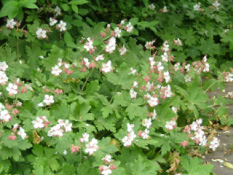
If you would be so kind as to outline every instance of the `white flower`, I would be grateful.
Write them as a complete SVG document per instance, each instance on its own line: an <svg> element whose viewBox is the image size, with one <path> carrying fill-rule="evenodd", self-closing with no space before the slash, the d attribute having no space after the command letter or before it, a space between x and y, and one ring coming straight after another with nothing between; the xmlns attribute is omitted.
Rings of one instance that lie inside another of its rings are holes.
<svg viewBox="0 0 233 175"><path fill-rule="evenodd" d="M146 119L148 118L144 119L142 122L142 126L146 127L148 130L152 125L152 123L151 118Z"/></svg>
<svg viewBox="0 0 233 175"><path fill-rule="evenodd" d="M126 20L121 20L121 23L119 24L123 25L124 24Z"/></svg>
<svg viewBox="0 0 233 175"><path fill-rule="evenodd" d="M83 133L82 136L84 137L80 138L80 142L83 143L84 142L88 142L89 140L89 134L87 133Z"/></svg>
<svg viewBox="0 0 233 175"><path fill-rule="evenodd" d="M14 19L9 20L8 18L6 26L8 29L13 29L16 24L16 21L15 23Z"/></svg>
<svg viewBox="0 0 233 175"><path fill-rule="evenodd" d="M65 123L64 120L60 119L59 118L58 123L60 126L60 127L64 129L64 132L71 132L72 130L72 123L69 123L69 120L65 120Z"/></svg>
<svg viewBox="0 0 233 175"><path fill-rule="evenodd" d="M145 46L146 48L147 49L154 49L156 47L154 46L153 45L155 41L155 40L151 41L146 42ZM152 57L150 57L154 59L153 60L155 59ZM151 61L151 60L150 59L150 61Z"/></svg>
<svg viewBox="0 0 233 175"><path fill-rule="evenodd" d="M127 51L127 50L123 44L123 47L119 48L120 55L124 55Z"/></svg>
<svg viewBox="0 0 233 175"><path fill-rule="evenodd" d="M150 10L155 10L155 5L153 4L151 4L148 6Z"/></svg>
<svg viewBox="0 0 233 175"><path fill-rule="evenodd" d="M9 122L10 121L12 117L10 115L7 110L5 110L5 109L1 111L0 114L0 119L6 122Z"/></svg>
<svg viewBox="0 0 233 175"><path fill-rule="evenodd" d="M152 118L153 120L156 119L157 115L155 108L153 111Z"/></svg>
<svg viewBox="0 0 233 175"><path fill-rule="evenodd" d="M91 141L92 142L87 143L86 146L85 153L88 153L89 155L93 155L95 151L96 152L99 148L98 144L97 146L98 142L98 139L97 141L94 137Z"/></svg>
<svg viewBox="0 0 233 175"><path fill-rule="evenodd" d="M188 64L186 65L185 66L186 71L190 71L190 64Z"/></svg>
<svg viewBox="0 0 233 175"><path fill-rule="evenodd" d="M35 121L34 119L32 122L35 129L43 128L44 126L44 121L39 117L37 117Z"/></svg>
<svg viewBox="0 0 233 175"><path fill-rule="evenodd" d="M125 147L130 147L132 143L132 142L134 139L135 137L136 139L136 136L134 132L135 131L130 131L132 132L128 133L128 135L123 138L122 141L123 142Z"/></svg>
<svg viewBox="0 0 233 175"><path fill-rule="evenodd" d="M56 24L57 22L58 21L54 18L50 17L49 20L50 21L49 25L52 26Z"/></svg>
<svg viewBox="0 0 233 175"><path fill-rule="evenodd" d="M65 22L61 20L59 24L58 23L57 28L61 31L59 32L66 31L66 22Z"/></svg>
<svg viewBox="0 0 233 175"><path fill-rule="evenodd" d="M5 108L5 107L1 102L0 104L0 111L4 110Z"/></svg>
<svg viewBox="0 0 233 175"><path fill-rule="evenodd" d="M9 83L7 88L6 89L9 93L9 95L14 95L18 93L18 86L14 84L10 83Z"/></svg>
<svg viewBox="0 0 233 175"><path fill-rule="evenodd" d="M160 57L162 57L162 61L168 62L168 56L167 52L163 52L165 53Z"/></svg>
<svg viewBox="0 0 233 175"><path fill-rule="evenodd" d="M136 81L135 80L132 87L134 87L132 88L138 87L138 82Z"/></svg>
<svg viewBox="0 0 233 175"><path fill-rule="evenodd" d="M103 55L98 55L95 59L95 61L103 60L102 61L104 60L104 55L102 54Z"/></svg>
<svg viewBox="0 0 233 175"><path fill-rule="evenodd" d="M180 66L180 63L179 62L175 64L174 67L175 71L178 71Z"/></svg>
<svg viewBox="0 0 233 175"><path fill-rule="evenodd" d="M161 92L163 92L165 97L171 97L172 95L171 88L169 84L167 87L163 87L165 86L161 87Z"/></svg>
<svg viewBox="0 0 233 175"><path fill-rule="evenodd" d="M56 66L52 67L52 69L51 73L55 76L59 76L62 71L57 64Z"/></svg>
<svg viewBox="0 0 233 175"><path fill-rule="evenodd" d="M44 59L44 56L39 56L40 59Z"/></svg>
<svg viewBox="0 0 233 175"><path fill-rule="evenodd" d="M127 130L128 132L132 132L134 127L134 124L127 123Z"/></svg>
<svg viewBox="0 0 233 175"><path fill-rule="evenodd" d="M142 132L141 135L143 139L149 139L149 135L147 134L149 134L149 130L148 129L144 129L146 130Z"/></svg>
<svg viewBox="0 0 233 175"><path fill-rule="evenodd" d="M220 2L219 4L218 0L216 0L211 4L218 10L219 10Z"/></svg>
<svg viewBox="0 0 233 175"><path fill-rule="evenodd" d="M199 11L200 9L201 3L199 1L199 3L194 5L193 7L194 11Z"/></svg>
<svg viewBox="0 0 233 175"><path fill-rule="evenodd" d="M204 67L203 72L209 72L209 67L210 67L208 63L205 63Z"/></svg>
<svg viewBox="0 0 233 175"><path fill-rule="evenodd" d="M171 78L170 77L168 70L167 72L164 72L164 78L167 84L169 82Z"/></svg>
<svg viewBox="0 0 233 175"><path fill-rule="evenodd" d="M163 13L167 13L168 11L167 7L165 5L162 10Z"/></svg>
<svg viewBox="0 0 233 175"><path fill-rule="evenodd" d="M56 8L54 10L56 16L62 15L61 14L61 10L57 5Z"/></svg>
<svg viewBox="0 0 233 175"><path fill-rule="evenodd" d="M86 67L89 68L90 64L89 60L87 59L89 58L83 58L83 61Z"/></svg>
<svg viewBox="0 0 233 175"><path fill-rule="evenodd" d="M67 151L65 149L63 152L64 155L67 155Z"/></svg>
<svg viewBox="0 0 233 175"><path fill-rule="evenodd" d="M0 71L4 71L5 72L7 70L8 66L5 61L1 62L0 63Z"/></svg>
<svg viewBox="0 0 233 175"><path fill-rule="evenodd" d="M59 124L58 124L54 126L48 131L48 136L50 137L54 136L59 137L63 136L63 132L64 132L62 128L61 128Z"/></svg>
<svg viewBox="0 0 233 175"><path fill-rule="evenodd" d="M5 85L8 80L8 78L6 74L4 73L6 72L0 71L0 83L1 85Z"/></svg>
<svg viewBox="0 0 233 175"><path fill-rule="evenodd" d="M172 120L167 122L166 123L165 128L169 130L171 130L175 129L177 124L176 125L176 121Z"/></svg>
<svg viewBox="0 0 233 175"><path fill-rule="evenodd" d="M111 61L109 60L107 63L103 63L102 66L101 70L103 73L107 73L111 71L113 70L111 69L113 69L111 65Z"/></svg>
<svg viewBox="0 0 233 175"><path fill-rule="evenodd" d="M157 67L159 68L157 68L160 73L163 69L164 71L164 67L161 62L158 62Z"/></svg>
<svg viewBox="0 0 233 175"><path fill-rule="evenodd" d="M44 30L40 28L38 30L37 28L36 34L38 39L41 39L46 38L46 30Z"/></svg>
<svg viewBox="0 0 233 175"><path fill-rule="evenodd" d="M209 149L210 147L213 151L217 150L215 149L220 146L220 140L216 137L214 137L212 141L210 142Z"/></svg>
<svg viewBox="0 0 233 175"><path fill-rule="evenodd" d="M103 158L102 159L103 161L107 163L109 163L113 161L112 158L112 156L108 154Z"/></svg>
<svg viewBox="0 0 233 175"><path fill-rule="evenodd" d="M121 31L118 27L114 30L115 33L115 37L119 37L117 38L121 37Z"/></svg>
<svg viewBox="0 0 233 175"><path fill-rule="evenodd" d="M137 71L137 70L132 67L130 69L129 76L131 74L135 75Z"/></svg>
<svg viewBox="0 0 233 175"><path fill-rule="evenodd" d="M162 50L164 52L168 52L169 50L169 46L168 41L166 41L163 43Z"/></svg>
<svg viewBox="0 0 233 175"><path fill-rule="evenodd" d="M126 31L130 33L132 32L134 27L132 25L130 21L126 26Z"/></svg>
<svg viewBox="0 0 233 175"><path fill-rule="evenodd" d="M151 96L148 101L147 101L151 108L152 107L153 107L157 106L159 101L158 98L154 97Z"/></svg>
<svg viewBox="0 0 233 175"><path fill-rule="evenodd" d="M191 78L188 74L186 75L185 75L184 79L185 77L185 82L191 82Z"/></svg>
<svg viewBox="0 0 233 175"><path fill-rule="evenodd" d="M130 94L131 98L136 98L137 96L137 92L135 91L133 90L135 89L130 89Z"/></svg>
<svg viewBox="0 0 233 175"><path fill-rule="evenodd" d="M17 135L21 136L22 139L25 139L27 136L23 128L21 127L20 126L18 133L17 131Z"/></svg>
<svg viewBox="0 0 233 175"><path fill-rule="evenodd" d="M182 42L179 38L176 40L174 40L175 45L180 46L182 46Z"/></svg>
<svg viewBox="0 0 233 175"><path fill-rule="evenodd" d="M105 166L101 166L101 173L100 171L101 175L108 175L112 174L112 170L111 170L110 166L109 166L103 165Z"/></svg>
<svg viewBox="0 0 233 175"><path fill-rule="evenodd" d="M44 102L47 106L52 104L53 102L54 104L54 98L53 100L54 97L52 95L48 96L50 95L45 95L44 98L43 102Z"/></svg>
<svg viewBox="0 0 233 175"><path fill-rule="evenodd" d="M89 40L85 43L84 44L84 48L87 50L85 51L89 51L88 52L93 50L94 48L93 44L93 40L92 40L89 38L86 39Z"/></svg>
<svg viewBox="0 0 233 175"><path fill-rule="evenodd" d="M37 107L43 107L44 105L44 103L42 102L38 104L37 103Z"/></svg>
<svg viewBox="0 0 233 175"><path fill-rule="evenodd" d="M105 51L109 53L113 53L113 52L116 48L116 38L115 37L111 37L109 40L107 45L106 46Z"/></svg>
<svg viewBox="0 0 233 175"><path fill-rule="evenodd" d="M173 112L176 113L177 113L177 108L173 106L172 109Z"/></svg>

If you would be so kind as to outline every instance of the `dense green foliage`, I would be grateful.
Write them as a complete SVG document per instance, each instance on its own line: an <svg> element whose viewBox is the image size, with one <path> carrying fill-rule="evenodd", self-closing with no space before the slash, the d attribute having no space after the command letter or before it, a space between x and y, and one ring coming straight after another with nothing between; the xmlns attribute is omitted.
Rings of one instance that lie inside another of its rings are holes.
<svg viewBox="0 0 233 175"><path fill-rule="evenodd" d="M0 27L0 153L0 174L21 174L48 175L79 174L83 175L110 174L121 175L192 174L208 175L212 174L213 165L203 165L199 158L189 156L194 152L202 154L207 151L215 150L219 145L219 141L215 136L207 137L209 131L207 127L211 121L225 125L231 125L233 121L228 118L226 105L230 102L221 96L210 100L205 92L217 88L224 89L224 81L233 82L232 56L233 40L232 20L233 14L231 1L208 1L198 2L181 0L177 1L160 1L153 6L148 0L137 1L131 0L108 1L66 0L3 0L0 15L5 24ZM217 110L213 107L217 105Z"/></svg>

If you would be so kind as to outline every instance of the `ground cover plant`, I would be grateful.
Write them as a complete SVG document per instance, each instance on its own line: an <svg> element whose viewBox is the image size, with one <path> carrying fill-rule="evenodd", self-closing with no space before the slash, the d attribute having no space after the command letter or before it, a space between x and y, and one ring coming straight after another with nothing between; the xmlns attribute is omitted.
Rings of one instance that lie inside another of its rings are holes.
<svg viewBox="0 0 233 175"><path fill-rule="evenodd" d="M204 165L200 158L206 152L216 150L220 143L217 137L208 129L210 123L218 123L224 125L231 125L233 121L228 118L226 105L230 102L220 96L214 99L209 99L206 92L217 87L224 89L224 82L233 82L233 69L224 69L223 73L217 68L215 54L208 53L203 46L194 59L180 57L179 54L187 54L187 50L199 42L197 37L195 43L189 43L183 38L179 37L179 31L176 36L161 37L159 42L151 34L151 38L139 33L147 28L158 34L156 26L165 19L154 19L151 15L146 23L141 21L141 16L107 23L103 21L94 22L93 13L91 9L85 7L97 8L94 3L83 0L61 1L25 0L2 1L3 5L0 15L5 23L0 29L0 90L1 94L0 105L0 170L1 174L32 174L36 175L69 174L100 174L104 175L115 174L139 175L154 174L212 174L213 165ZM193 6L185 7L193 13L207 11L200 8L200 3L189 3ZM208 4L214 6L211 13L219 13L218 0ZM142 1L145 7L153 10L155 7L147 1ZM163 15L168 11L164 7L159 14ZM229 39L230 35L224 34L222 36ZM225 52L230 52L230 48L226 48ZM170 18L175 15L171 11ZM224 13L218 15L224 18ZM223 40L227 43L232 41Z"/></svg>

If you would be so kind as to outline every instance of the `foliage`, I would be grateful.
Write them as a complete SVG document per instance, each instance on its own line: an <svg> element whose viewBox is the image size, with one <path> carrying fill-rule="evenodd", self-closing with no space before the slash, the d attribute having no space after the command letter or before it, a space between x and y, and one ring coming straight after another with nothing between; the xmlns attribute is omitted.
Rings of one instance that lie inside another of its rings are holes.
<svg viewBox="0 0 233 175"><path fill-rule="evenodd" d="M231 50L226 45L231 42L231 30L227 33L221 33L223 28L229 25L225 9L213 9L206 7L213 2L202 2L204 10L193 11L193 3L180 0L176 4L168 3L168 14L165 8L160 12L155 12L149 1L145 0L138 4L133 1L117 1L109 5L110 1L99 1L95 3L84 0L43 1L12 0L3 2L3 6L0 13L1 18L7 16L6 24L0 27L0 90L1 94L0 105L0 170L1 174L33 174L37 175L66 174L133 174L162 174L166 173L201 174L211 174L212 166L201 164L201 160L187 155L194 148L200 151L215 150L219 145L219 140L214 137L208 140L206 127L210 119L225 125L233 124L228 119L225 106L229 102L221 97L210 100L206 94L207 90L213 90L217 87L224 87L223 81L233 81L232 70L224 69L223 73L217 69L218 57L228 54ZM129 19L125 19L121 16L110 16L111 24L107 24L107 19L101 22L103 16L97 13L106 14L107 10L105 5L112 8L112 14L117 8ZM199 25L213 32L208 35L200 29ZM220 36L222 43L216 42L216 37ZM215 105L219 105L218 111L214 110ZM207 81L203 82L203 77L208 77ZM221 24L217 29L215 22ZM164 2L159 2L158 6L162 6ZM208 22L202 22L203 17ZM206 36L199 40L199 36ZM9 6L13 6L9 12ZM140 8L135 7L140 4ZM154 40L157 35L158 39Z"/></svg>

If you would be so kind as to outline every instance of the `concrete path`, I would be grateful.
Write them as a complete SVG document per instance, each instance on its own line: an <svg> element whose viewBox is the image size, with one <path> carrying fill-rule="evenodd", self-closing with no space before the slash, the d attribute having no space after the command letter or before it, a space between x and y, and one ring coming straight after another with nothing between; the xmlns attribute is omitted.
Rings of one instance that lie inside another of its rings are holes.
<svg viewBox="0 0 233 175"><path fill-rule="evenodd" d="M217 174L215 175L233 175L233 169L226 167L222 161L227 162L233 165L233 127L231 126L225 131L221 130L217 131L219 133L216 135L220 140L220 147L215 151L205 156L204 160L206 163L210 163L214 165L214 167L213 172ZM216 97L220 94L223 96L227 96L228 92L232 92L233 94L233 83L226 83L225 91L221 92L222 91L217 90L213 92L209 92L208 95L211 97L216 96ZM233 103L230 105L229 106L229 117L232 117L233 119ZM232 101L233 102L233 98Z"/></svg>

